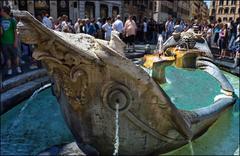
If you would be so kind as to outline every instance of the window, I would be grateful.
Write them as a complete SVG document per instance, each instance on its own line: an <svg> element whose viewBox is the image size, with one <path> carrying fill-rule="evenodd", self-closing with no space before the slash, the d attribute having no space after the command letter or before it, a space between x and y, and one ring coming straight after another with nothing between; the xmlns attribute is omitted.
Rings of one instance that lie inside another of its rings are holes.
<svg viewBox="0 0 240 156"><path fill-rule="evenodd" d="M212 11L211 15L215 15L216 14L216 10L214 9L212 9Z"/></svg>
<svg viewBox="0 0 240 156"><path fill-rule="evenodd" d="M154 2L154 12L158 11L157 10L157 2Z"/></svg>
<svg viewBox="0 0 240 156"><path fill-rule="evenodd" d="M223 17L223 21L227 21L227 17Z"/></svg>
<svg viewBox="0 0 240 156"><path fill-rule="evenodd" d="M236 5L236 0L231 0L231 5Z"/></svg>
<svg viewBox="0 0 240 156"><path fill-rule="evenodd" d="M135 0L133 0L132 3L132 5L136 6L137 5L137 1Z"/></svg>
<svg viewBox="0 0 240 156"><path fill-rule="evenodd" d="M212 4L213 7L215 7L215 1L213 1Z"/></svg>
<svg viewBox="0 0 240 156"><path fill-rule="evenodd" d="M216 12L216 10L214 9L212 9L212 14L215 14Z"/></svg>
<svg viewBox="0 0 240 156"><path fill-rule="evenodd" d="M222 6L224 1L222 0L220 0L219 3L220 6Z"/></svg>
<svg viewBox="0 0 240 156"><path fill-rule="evenodd" d="M64 15L70 16L69 15L69 1L67 0L63 0L61 1L57 1L57 9L58 7L57 11L58 17Z"/></svg>
<svg viewBox="0 0 240 156"><path fill-rule="evenodd" d="M131 1L132 0L124 0L124 4L129 5L130 5Z"/></svg>
<svg viewBox="0 0 240 156"><path fill-rule="evenodd" d="M104 4L100 4L100 17L103 18L107 18L108 16L108 6Z"/></svg>
<svg viewBox="0 0 240 156"><path fill-rule="evenodd" d="M229 8L228 7L224 9L224 13L227 14L229 13Z"/></svg>
<svg viewBox="0 0 240 156"><path fill-rule="evenodd" d="M238 14L240 14L240 7L238 10Z"/></svg>
<svg viewBox="0 0 240 156"><path fill-rule="evenodd" d="M95 4L92 2L86 2L85 5L85 18L91 18L95 17Z"/></svg>
<svg viewBox="0 0 240 156"><path fill-rule="evenodd" d="M144 5L148 6L146 5L148 5L148 0L144 0Z"/></svg>
<svg viewBox="0 0 240 156"><path fill-rule="evenodd" d="M231 18L230 16L229 21L232 21L232 17Z"/></svg>
<svg viewBox="0 0 240 156"><path fill-rule="evenodd" d="M235 14L236 9L235 8L231 8L230 13L231 14Z"/></svg>
<svg viewBox="0 0 240 156"><path fill-rule="evenodd" d="M115 17L119 14L119 7L115 6L113 6L112 11L112 16Z"/></svg>
<svg viewBox="0 0 240 156"><path fill-rule="evenodd" d="M153 2L150 2L149 6L149 10L150 8L152 11L153 7Z"/></svg>
<svg viewBox="0 0 240 156"><path fill-rule="evenodd" d="M28 6L27 5L27 0L18 0L19 8L19 10L27 10Z"/></svg>
<svg viewBox="0 0 240 156"><path fill-rule="evenodd" d="M226 0L226 5L228 5L228 0Z"/></svg>
<svg viewBox="0 0 240 156"><path fill-rule="evenodd" d="M222 22L222 20L220 16L217 21L220 23Z"/></svg>
<svg viewBox="0 0 240 156"><path fill-rule="evenodd" d="M224 9L220 8L219 7L218 14L222 14L223 10Z"/></svg>

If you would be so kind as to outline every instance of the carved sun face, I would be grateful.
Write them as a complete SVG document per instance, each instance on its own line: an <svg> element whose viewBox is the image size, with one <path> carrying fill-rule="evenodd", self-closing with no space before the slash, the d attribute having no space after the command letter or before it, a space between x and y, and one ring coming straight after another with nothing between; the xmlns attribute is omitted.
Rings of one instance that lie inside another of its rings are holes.
<svg viewBox="0 0 240 156"><path fill-rule="evenodd" d="M181 40L180 38L181 42L186 43L187 43L189 49L195 48L194 47L196 43L195 37L193 33L189 32L182 32L181 35Z"/></svg>

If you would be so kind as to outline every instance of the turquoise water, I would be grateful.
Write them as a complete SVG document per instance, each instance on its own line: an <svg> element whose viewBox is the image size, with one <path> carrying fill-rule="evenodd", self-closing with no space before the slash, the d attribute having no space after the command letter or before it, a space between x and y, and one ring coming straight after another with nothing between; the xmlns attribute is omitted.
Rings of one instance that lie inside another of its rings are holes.
<svg viewBox="0 0 240 156"><path fill-rule="evenodd" d="M214 124L214 125L210 127L208 131L199 138L193 141L192 144L193 150L195 155L233 155L233 154L239 146L239 99L238 100L238 107L234 106L234 107L230 109L221 116L219 118ZM187 83L184 81L176 82L176 79L182 79L180 78L188 79L191 71L184 71L183 73L179 73L180 71L179 69L169 68L167 72L167 75L172 84L163 86L169 96L176 97L180 97L184 95L184 93L189 93L191 98L182 99L178 98L175 102L178 108L182 106L186 109L194 109L191 105L195 103L203 106L211 103L209 103L207 99L212 98L219 92L220 87L214 82L213 84L209 83L205 84L208 86L206 87L200 85L202 89L210 88L205 93L201 93L197 87L199 87L199 84L196 84L194 81L199 75L196 73L192 75L193 80L191 80L191 83ZM224 74L233 86L236 94L239 98L239 78L238 77L226 72L223 72ZM167 155L191 155L191 150L189 144L171 152L164 154ZM184 85L188 86L191 88L186 91L182 91ZM203 76L205 78L200 80L200 84L204 82L202 80L208 79L212 81L208 76ZM168 87L172 85L177 85L177 88ZM215 91L212 89L218 89ZM194 90L194 93L190 92Z"/></svg>
<svg viewBox="0 0 240 156"><path fill-rule="evenodd" d="M60 109L57 102L55 98L52 94L50 89L46 89L38 94L32 101L27 101L23 102L14 108L10 111L1 116L1 151L0 155L35 155L41 151L51 146L64 143L67 143L73 140L73 138L65 123L61 114ZM25 110L21 108L26 107Z"/></svg>
<svg viewBox="0 0 240 156"><path fill-rule="evenodd" d="M1 151L0 155L34 155L52 146L71 142L74 140L63 119L57 102L50 89L47 89L39 93L32 101L25 101L7 113L1 116ZM175 97L174 101L178 106L182 106L189 109L193 108L192 104L197 104L199 108L202 104L207 105L212 102L207 101L219 93L220 87L215 80L200 71L194 72L176 69L174 68L168 68L166 74L168 78L169 85L163 86L169 96ZM232 109L222 115L212 127L206 133L196 140L192 142L193 150L196 155L232 155L237 148L239 143L239 115L233 115ZM233 85L238 97L239 95L239 78L228 73L224 73ZM167 155L190 155L191 153L189 146L187 145L179 149L166 154ZM190 94L192 98L187 98L183 95ZM177 85L177 88L171 88L171 85ZM203 79L195 83L199 78ZM206 84L206 81L212 81ZM204 89L204 93L200 92ZM185 89L189 87L191 89ZM24 110L22 108L26 106Z"/></svg>
<svg viewBox="0 0 240 156"><path fill-rule="evenodd" d="M233 155L233 154L239 146L239 116L236 116L232 115L232 109L230 109L220 117L214 125L210 127L208 131L199 138L193 141L192 140L192 144L193 150L195 155ZM191 155L191 151L189 145L186 145L174 151L170 152L164 155Z"/></svg>
<svg viewBox="0 0 240 156"><path fill-rule="evenodd" d="M189 70L180 69L170 66L166 68L166 74L165 72L167 83L160 85L169 96L171 100L177 107L178 108L186 110L191 110L204 107L210 105L214 102L214 97L219 94L220 94L220 86L216 80L211 76L205 72L200 70L189 71Z"/></svg>

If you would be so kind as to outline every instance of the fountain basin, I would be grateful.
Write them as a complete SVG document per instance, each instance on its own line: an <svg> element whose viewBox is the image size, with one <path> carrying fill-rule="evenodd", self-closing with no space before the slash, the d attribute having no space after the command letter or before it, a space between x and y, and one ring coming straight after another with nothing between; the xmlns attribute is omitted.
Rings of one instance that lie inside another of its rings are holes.
<svg viewBox="0 0 240 156"><path fill-rule="evenodd" d="M26 109L19 115L20 111L25 105L27 101L21 103L6 113L1 116L1 138L0 155L36 155L55 145L67 144L74 141L74 139L66 124L65 123L60 110L59 105L55 97L53 96L50 87L40 93L31 101ZM233 155L239 145L239 116L236 115L240 110L233 111L233 108L229 108L209 129L208 132L192 142L195 155ZM186 145L178 149L164 154L167 155L191 155L188 145ZM236 93L239 97L239 82L237 77L228 73L224 72L225 75L234 87ZM177 75L182 73L180 71L172 69L167 69L167 74L173 71L178 73L175 74ZM175 91L163 87L168 94L174 94ZM192 97L190 103L198 99L197 95ZM10 128L17 119L18 126ZM190 73L186 72L185 78L187 79ZM194 87L189 84L189 86Z"/></svg>
<svg viewBox="0 0 240 156"><path fill-rule="evenodd" d="M159 152L164 153L177 148L187 143L192 139L197 137L207 130L225 110L232 106L235 100L234 92L232 86L213 63L211 59L212 55L204 38L189 31L180 33L180 37L173 36L169 39L163 49L177 45L181 49L176 51L177 67L191 67L195 61L195 66L210 74L220 82L221 88L224 94L217 98L211 107L198 109L193 111L179 110L163 90L159 87L158 82L145 73L140 67L134 64L124 56L123 49L124 45L118 36L113 33L110 42L96 39L94 37L84 34L77 34L77 35L59 32L48 29L26 12L14 12L21 20L24 24L20 28L21 39L27 43L34 43L38 45L33 54L34 59L41 60L50 75L52 79L54 95L56 96L67 123L77 141L80 148L84 148L88 144L92 145L102 154L110 155L114 149L112 146L114 138L115 124L115 105L119 103L120 131L119 135L120 145L120 154L147 155ZM166 76L159 72L158 76ZM93 152L98 153L93 148ZM184 44L186 47L180 47Z"/></svg>

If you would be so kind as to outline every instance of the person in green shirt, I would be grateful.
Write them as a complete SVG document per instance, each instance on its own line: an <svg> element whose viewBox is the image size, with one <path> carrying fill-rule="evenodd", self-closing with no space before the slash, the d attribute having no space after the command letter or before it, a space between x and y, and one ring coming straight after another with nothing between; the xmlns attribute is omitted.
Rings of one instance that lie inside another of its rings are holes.
<svg viewBox="0 0 240 156"><path fill-rule="evenodd" d="M12 60L11 62L12 58L16 63L17 68L16 69L18 73L20 73L22 72L20 67L19 64L19 59L17 55L17 45L18 47L17 36L16 27L17 23L16 20L10 17L10 13L11 11L9 7L5 6L1 9L1 15L2 17L0 25L1 25L1 41L3 54L7 62L8 71L7 74L10 75L12 74Z"/></svg>

